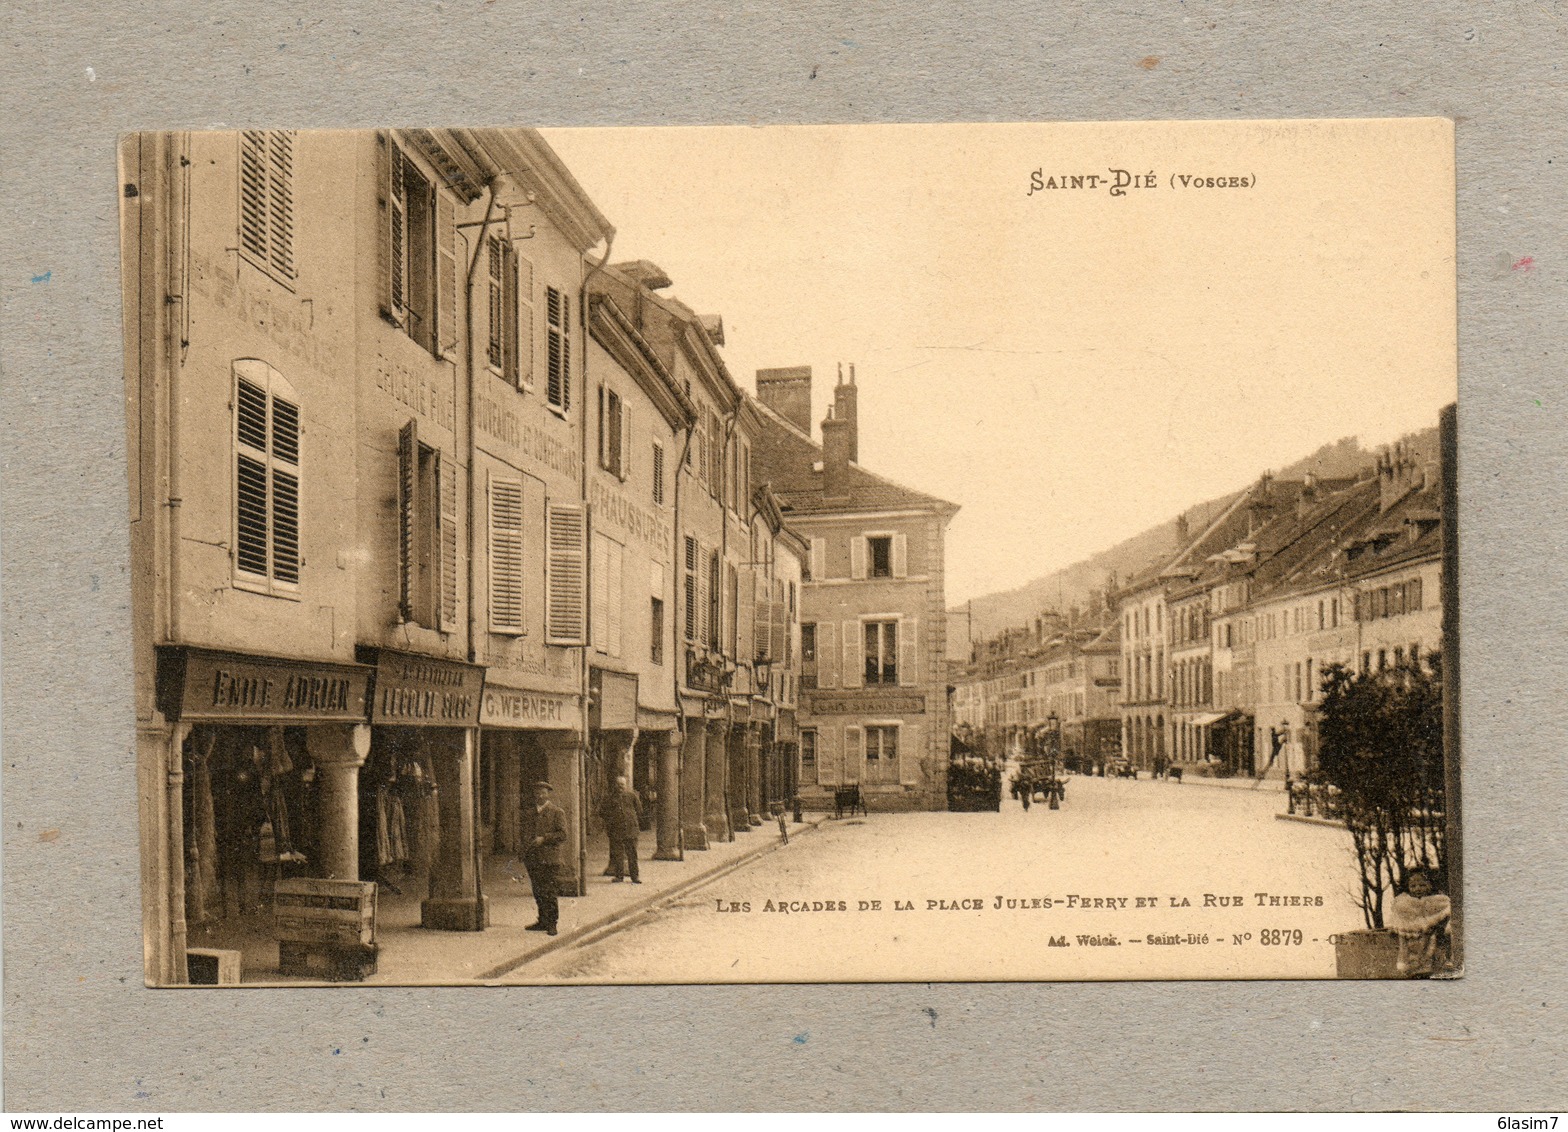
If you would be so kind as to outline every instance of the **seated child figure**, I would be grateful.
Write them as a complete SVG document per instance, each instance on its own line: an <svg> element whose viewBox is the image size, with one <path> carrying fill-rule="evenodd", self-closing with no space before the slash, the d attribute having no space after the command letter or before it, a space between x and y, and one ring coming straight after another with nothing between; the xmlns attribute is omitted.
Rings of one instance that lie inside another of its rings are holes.
<svg viewBox="0 0 1568 1132"><path fill-rule="evenodd" d="M1437 964L1437 950L1451 912L1450 897L1434 891L1430 877L1424 871L1416 870L1407 877L1406 892L1397 894L1393 900L1389 925L1399 936L1399 954L1397 970L1406 977L1432 974Z"/></svg>

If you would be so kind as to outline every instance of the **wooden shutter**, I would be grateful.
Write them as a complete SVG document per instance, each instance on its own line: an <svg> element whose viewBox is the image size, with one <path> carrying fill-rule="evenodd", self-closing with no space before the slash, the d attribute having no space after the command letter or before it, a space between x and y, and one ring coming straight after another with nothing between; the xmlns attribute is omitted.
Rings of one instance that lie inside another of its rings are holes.
<svg viewBox="0 0 1568 1132"><path fill-rule="evenodd" d="M294 278L292 201L293 135L285 131L268 131L266 135L268 146L268 259L275 272L286 278Z"/></svg>
<svg viewBox="0 0 1568 1132"><path fill-rule="evenodd" d="M285 131L246 130L242 132L240 142L240 245L261 266L284 278L294 278L292 197L293 136Z"/></svg>
<svg viewBox="0 0 1568 1132"><path fill-rule="evenodd" d="M516 255L514 249L514 265L516 272L516 287L518 299L518 312L515 324L517 336L517 382L520 388L532 389L535 375L535 302L533 264L527 259Z"/></svg>
<svg viewBox="0 0 1568 1132"><path fill-rule="evenodd" d="M267 145L265 132L258 130L242 131L240 145L240 233L241 245L246 252L262 262L267 261L269 216L267 182Z"/></svg>
<svg viewBox="0 0 1568 1132"><path fill-rule="evenodd" d="M438 535L440 558L440 596L437 628L444 632L455 632L458 622L458 467L455 460L444 459L441 453L436 452L434 464L437 480L436 484L439 503Z"/></svg>
<svg viewBox="0 0 1568 1132"><path fill-rule="evenodd" d="M851 556L851 578L858 580L867 578L867 542L864 536L855 535L850 538Z"/></svg>
<svg viewBox="0 0 1568 1132"><path fill-rule="evenodd" d="M416 541L419 525L418 457L417 422L411 419L400 432L398 445L399 479L399 616L405 622L414 620L415 579L417 574L417 550Z"/></svg>
<svg viewBox="0 0 1568 1132"><path fill-rule="evenodd" d="M688 536L684 541L683 578L682 582L684 607L683 620L685 640L692 641L699 639L701 597L698 580L700 549L697 540Z"/></svg>
<svg viewBox="0 0 1568 1132"><path fill-rule="evenodd" d="M381 275L383 288L381 311L383 317L399 326L406 325L407 294L406 263L406 195L402 152L385 132L377 135L381 163L381 183L380 202L383 212L383 237L378 244L382 265Z"/></svg>
<svg viewBox="0 0 1568 1132"><path fill-rule="evenodd" d="M924 752L924 743L921 726L917 723L906 722L897 729L898 758L899 762L898 780L901 784L910 786L919 785L922 779L922 756Z"/></svg>
<svg viewBox="0 0 1568 1132"><path fill-rule="evenodd" d="M623 396L620 400L620 421L619 430L620 442L619 465L619 476L624 481L632 476L633 403Z"/></svg>
<svg viewBox="0 0 1568 1132"><path fill-rule="evenodd" d="M864 680L864 658L863 625L858 621L843 621L843 661L842 682L844 687L850 688L862 687Z"/></svg>
<svg viewBox="0 0 1568 1132"><path fill-rule="evenodd" d="M765 585L765 580L760 570L748 566L747 575L750 580L749 589L751 593L752 635L753 655L758 660L767 660L772 658L771 620L769 616L769 605L767 601L758 597L758 588Z"/></svg>
<svg viewBox="0 0 1568 1132"><path fill-rule="evenodd" d="M923 683L918 661L918 618L902 618L898 624L898 651L899 683L904 686L914 686Z"/></svg>
<svg viewBox="0 0 1568 1132"><path fill-rule="evenodd" d="M663 505L665 501L665 493L664 478L665 474L664 461L664 446L655 440L652 451L652 494L653 502L657 505Z"/></svg>
<svg viewBox="0 0 1568 1132"><path fill-rule="evenodd" d="M770 638L773 650L772 655L774 659L783 661L786 666L790 665L793 659L791 646L792 638L785 602L776 596L770 604ZM778 582L775 589L782 589L782 582Z"/></svg>
<svg viewBox="0 0 1568 1132"><path fill-rule="evenodd" d="M546 644L580 646L584 644L586 615L585 605L587 521L583 507L576 503L547 503L546 592Z"/></svg>
<svg viewBox="0 0 1568 1132"><path fill-rule="evenodd" d="M816 624L817 687L822 688L837 688L838 681L839 658L835 623L824 621Z"/></svg>
<svg viewBox="0 0 1568 1132"><path fill-rule="evenodd" d="M269 514L268 497L268 438L267 391L262 387L240 378L236 387L236 437L239 448L236 458L236 566L243 572L265 577L269 570L268 537Z"/></svg>
<svg viewBox="0 0 1568 1132"><path fill-rule="evenodd" d="M517 634L524 632L524 576L523 543L524 490L521 480L499 477L492 473L489 482L489 623L491 632Z"/></svg>
<svg viewBox="0 0 1568 1132"><path fill-rule="evenodd" d="M454 356L457 346L457 289L456 238L454 206L449 195L432 182L430 190L433 197L434 243L436 256L435 271L435 300L432 306L432 316L430 349L435 356L448 358Z"/></svg>
<svg viewBox="0 0 1568 1132"><path fill-rule="evenodd" d="M900 532L892 535L892 572L894 577L903 578L907 576L908 570L908 539L905 533Z"/></svg>
<svg viewBox="0 0 1568 1132"><path fill-rule="evenodd" d="M548 346L547 387L547 401L564 411L569 411L571 403L570 374L570 299L565 293L553 287L548 287L546 294Z"/></svg>
<svg viewBox="0 0 1568 1132"><path fill-rule="evenodd" d="M843 783L860 783L863 779L864 747L864 737L863 728L857 725L845 725L844 732L842 779Z"/></svg>
<svg viewBox="0 0 1568 1132"><path fill-rule="evenodd" d="M608 542L601 537L594 537L591 542L589 632L592 648L602 652L608 651L608 619L606 606L608 601Z"/></svg>
<svg viewBox="0 0 1568 1132"><path fill-rule="evenodd" d="M825 579L825 562L826 540L822 538L812 538L810 542L810 571L812 579L819 581Z"/></svg>
<svg viewBox="0 0 1568 1132"><path fill-rule="evenodd" d="M271 394L271 475L272 479L271 522L272 542L271 546L272 576L275 581L290 584L298 584L301 563L299 521L300 487L299 467L300 427L298 406ZM292 465L292 470L280 464Z"/></svg>
<svg viewBox="0 0 1568 1132"><path fill-rule="evenodd" d="M823 727L818 730L816 750L817 780L821 786L838 786L842 780L843 749L841 740L835 727Z"/></svg>

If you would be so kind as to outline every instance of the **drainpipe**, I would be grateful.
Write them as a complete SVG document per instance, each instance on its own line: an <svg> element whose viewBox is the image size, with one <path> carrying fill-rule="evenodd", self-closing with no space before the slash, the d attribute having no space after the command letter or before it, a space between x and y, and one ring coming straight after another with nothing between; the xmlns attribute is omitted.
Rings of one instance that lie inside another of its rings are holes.
<svg viewBox="0 0 1568 1132"><path fill-rule="evenodd" d="M739 393L736 404L728 415L721 452L720 498L721 538L721 571L719 579L720 612L719 623L722 630L725 611L723 598L725 577L728 569L727 554L727 540L729 521L728 497L733 486L728 482L731 463L728 457L740 407ZM730 743L733 737L734 722L731 718L730 734L726 734L724 758L721 764L723 771L722 793L730 842L734 840L733 816L730 811L731 767ZM739 643L739 623L732 625L736 640L737 652ZM726 691L726 707L729 714L733 713L732 701ZM734 596L736 619L738 623L739 601L737 592ZM739 658L734 656L735 672L739 672ZM720 640L721 652L725 641ZM739 582L737 573L737 591Z"/></svg>
<svg viewBox="0 0 1568 1132"><path fill-rule="evenodd" d="M606 266L612 253L615 233L612 228L607 235L605 255L582 277L579 292L579 323L581 339L580 454L580 493L585 519L584 575L585 581L585 641L580 649L579 670L579 701L583 726L583 740L578 761L579 892L586 897L587 875L587 830L586 763L588 739L589 675L589 656L592 624L591 597L592 592L591 515L588 499L589 472L587 431L590 384L589 365L589 283Z"/></svg>
<svg viewBox="0 0 1568 1132"><path fill-rule="evenodd" d="M675 628L684 623L684 611L676 600L672 605L672 640L679 642L682 650L678 657L672 657L672 680L677 723L682 740L681 753L677 761L677 784L676 817L679 860L684 861L684 822L682 814L684 803L684 746L687 730L680 692L682 671L685 661L683 633ZM684 574L684 535L681 524L681 485L695 425L688 422L680 454L675 464L673 479L674 491L674 514L673 519L674 545L672 549L672 574ZM684 597L684 585L677 580L673 593Z"/></svg>

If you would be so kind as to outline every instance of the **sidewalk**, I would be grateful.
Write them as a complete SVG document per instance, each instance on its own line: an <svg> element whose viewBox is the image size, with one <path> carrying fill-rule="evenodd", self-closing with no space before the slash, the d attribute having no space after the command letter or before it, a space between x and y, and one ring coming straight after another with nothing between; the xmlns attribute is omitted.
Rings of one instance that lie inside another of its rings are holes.
<svg viewBox="0 0 1568 1132"><path fill-rule="evenodd" d="M1227 778L1201 777L1195 774L1185 774L1179 783L1163 779L1171 786L1208 786L1234 789L1255 790L1259 792L1283 792L1284 783L1282 778L1268 778L1260 781L1250 776L1238 776Z"/></svg>
<svg viewBox="0 0 1568 1132"><path fill-rule="evenodd" d="M767 822L703 850L688 850L683 861L652 861L653 836L645 832L640 842L640 884L616 883L601 874L608 860L608 841L602 836L588 839L587 896L561 898L558 936L524 930L537 919L527 875L519 858L497 855L487 861L482 888L490 907L490 926L482 932L433 931L419 927L421 894L409 886L400 895L383 888L378 898L377 942L380 948L376 972L365 979L363 985L459 984L497 979L538 956L570 946L618 922L767 853L788 847L780 841L776 822ZM269 955L261 948L246 947L245 984L313 985L324 980L285 978L277 975L276 944L272 941ZM803 823L788 822L791 841L814 832L829 815L809 813Z"/></svg>

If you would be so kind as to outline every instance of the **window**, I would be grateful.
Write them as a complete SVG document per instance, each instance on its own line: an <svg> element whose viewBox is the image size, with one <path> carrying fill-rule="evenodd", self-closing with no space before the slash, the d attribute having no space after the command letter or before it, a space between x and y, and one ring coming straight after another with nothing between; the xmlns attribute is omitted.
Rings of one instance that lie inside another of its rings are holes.
<svg viewBox="0 0 1568 1132"><path fill-rule="evenodd" d="M301 565L300 542L300 412L296 396L281 375L263 362L250 359L235 362L234 425L235 515L234 558L237 586L262 592L288 594L297 592Z"/></svg>
<svg viewBox="0 0 1568 1132"><path fill-rule="evenodd" d="M255 265L282 281L292 280L296 274L293 251L292 185L293 132L248 130L241 133L240 174L240 248Z"/></svg>
<svg viewBox="0 0 1568 1132"><path fill-rule="evenodd" d="M524 633L524 589L523 534L524 492L522 480L492 475L489 481L489 620L491 632L518 635Z"/></svg>
<svg viewBox="0 0 1568 1132"><path fill-rule="evenodd" d="M716 652L720 649L722 622L722 602L721 563L718 551L709 551L706 598L707 598L706 641L709 648Z"/></svg>
<svg viewBox="0 0 1568 1132"><path fill-rule="evenodd" d="M547 381L546 398L549 405L563 413L568 412L571 406L570 343L570 297L558 288L546 287L547 343Z"/></svg>
<svg viewBox="0 0 1568 1132"><path fill-rule="evenodd" d="M724 650L731 656L738 657L738 646L737 639L739 616L739 596L738 573L736 566L732 564L726 564L724 572L725 588L725 597Z"/></svg>
<svg viewBox="0 0 1568 1132"><path fill-rule="evenodd" d="M892 577L892 538L887 536L868 538L870 576L874 578Z"/></svg>
<svg viewBox="0 0 1568 1132"><path fill-rule="evenodd" d="M800 753L801 763L800 776L802 783L811 784L816 782L818 743L818 732L814 729L809 728L800 730Z"/></svg>
<svg viewBox="0 0 1568 1132"><path fill-rule="evenodd" d="M864 641L864 683L869 684L896 684L898 680L897 662L898 642L897 638L898 622L894 620L865 622L863 627Z"/></svg>
<svg viewBox="0 0 1568 1132"><path fill-rule="evenodd" d="M629 476L629 411L630 407L617 392L601 384L598 391L598 455L600 467L624 481Z"/></svg>
<svg viewBox="0 0 1568 1132"><path fill-rule="evenodd" d="M578 503L546 503L546 644L581 647L585 642L587 611L585 587L587 527L585 512Z"/></svg>
<svg viewBox="0 0 1568 1132"><path fill-rule="evenodd" d="M509 241L499 236L491 236L488 240L489 321L487 351L489 365L513 386L519 385L519 341L518 266L515 250Z"/></svg>
<svg viewBox="0 0 1568 1132"><path fill-rule="evenodd" d="M447 632L457 628L457 488L455 463L448 467L439 450L419 442L416 421L410 420L399 434L400 530L400 614L404 621Z"/></svg>
<svg viewBox="0 0 1568 1132"><path fill-rule="evenodd" d="M897 783L899 779L898 754L898 726L869 726L864 729L866 778L867 783Z"/></svg>
<svg viewBox="0 0 1568 1132"><path fill-rule="evenodd" d="M457 285L455 207L450 197L428 179L402 149L382 135L381 142L387 149L385 188L383 195L386 216L384 317L405 330L417 342L439 358L453 354L457 346Z"/></svg>
<svg viewBox="0 0 1568 1132"><path fill-rule="evenodd" d="M650 626L651 632L650 659L652 663L659 665L664 664L664 601L659 597L652 597L650 609Z"/></svg>
<svg viewBox="0 0 1568 1132"><path fill-rule="evenodd" d="M658 442L654 442L652 448L652 496L654 504L662 506L665 502L665 485L664 446Z"/></svg>

